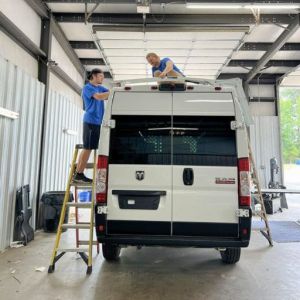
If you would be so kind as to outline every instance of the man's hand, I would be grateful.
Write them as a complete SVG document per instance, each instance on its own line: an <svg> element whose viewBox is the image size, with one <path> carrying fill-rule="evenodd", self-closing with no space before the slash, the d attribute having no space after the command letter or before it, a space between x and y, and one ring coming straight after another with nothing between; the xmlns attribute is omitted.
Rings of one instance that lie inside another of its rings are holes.
<svg viewBox="0 0 300 300"><path fill-rule="evenodd" d="M166 73L164 72L163 72L158 76L161 78L165 78L166 77Z"/></svg>

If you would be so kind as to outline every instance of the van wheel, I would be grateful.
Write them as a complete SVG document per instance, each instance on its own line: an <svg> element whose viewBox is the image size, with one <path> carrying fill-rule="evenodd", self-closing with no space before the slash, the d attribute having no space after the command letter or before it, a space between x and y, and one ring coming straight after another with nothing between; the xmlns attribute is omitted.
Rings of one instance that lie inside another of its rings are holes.
<svg viewBox="0 0 300 300"><path fill-rule="evenodd" d="M234 264L238 262L240 258L241 250L241 248L228 248L224 251L220 251L222 261L227 264Z"/></svg>
<svg viewBox="0 0 300 300"><path fill-rule="evenodd" d="M120 246L111 244L102 244L102 253L104 258L108 261L117 261L120 255L121 250Z"/></svg>

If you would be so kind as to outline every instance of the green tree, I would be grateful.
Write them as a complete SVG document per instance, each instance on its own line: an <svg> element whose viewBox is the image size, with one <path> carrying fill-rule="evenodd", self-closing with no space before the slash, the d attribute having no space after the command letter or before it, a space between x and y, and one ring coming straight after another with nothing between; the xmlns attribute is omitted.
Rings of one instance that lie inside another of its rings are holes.
<svg viewBox="0 0 300 300"><path fill-rule="evenodd" d="M281 130L283 150L283 157L285 163L294 163L296 159L300 159L300 89L285 88L281 88L280 93L280 102Z"/></svg>

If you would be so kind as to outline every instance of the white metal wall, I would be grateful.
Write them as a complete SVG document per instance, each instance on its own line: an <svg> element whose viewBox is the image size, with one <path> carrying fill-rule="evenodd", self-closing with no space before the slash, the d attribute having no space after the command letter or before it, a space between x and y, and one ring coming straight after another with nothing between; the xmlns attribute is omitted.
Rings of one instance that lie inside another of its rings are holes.
<svg viewBox="0 0 300 300"><path fill-rule="evenodd" d="M274 157L277 159L279 167L281 164L280 141L279 122L279 118L276 116L254 116L254 125L251 126L250 131L250 136L252 148L254 155L261 185L264 187L267 187L270 180L270 159ZM278 175L277 180L281 181L282 179L281 169Z"/></svg>
<svg viewBox="0 0 300 300"><path fill-rule="evenodd" d="M32 224L35 227L35 211L37 195L38 173L39 165L42 117L44 94L44 85L18 67L1 57L0 58L0 106L19 113L19 118L15 120L0 116L0 230L0 251L7 247L10 243L12 235L16 190L23 185L30 184L30 195L31 205L33 209Z"/></svg>
<svg viewBox="0 0 300 300"><path fill-rule="evenodd" d="M77 105L67 96L55 91L50 90L49 94L46 120L45 143L43 157L42 182L42 192L53 191L61 191L65 190L66 180L67 182L69 168L71 161L74 148L77 143L82 143L82 109ZM76 132L76 135L70 135L64 132L64 129L68 129Z"/></svg>

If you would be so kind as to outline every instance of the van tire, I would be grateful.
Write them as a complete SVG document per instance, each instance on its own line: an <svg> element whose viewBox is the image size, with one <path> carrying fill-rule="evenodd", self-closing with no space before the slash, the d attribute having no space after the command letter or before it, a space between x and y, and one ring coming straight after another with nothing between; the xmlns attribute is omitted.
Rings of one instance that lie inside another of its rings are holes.
<svg viewBox="0 0 300 300"><path fill-rule="evenodd" d="M228 248L224 251L220 251L222 261L226 264L234 264L238 262L240 260L241 248Z"/></svg>
<svg viewBox="0 0 300 300"><path fill-rule="evenodd" d="M102 244L102 253L104 258L108 261L117 261L119 259L121 250L120 246L107 243L109 244Z"/></svg>

